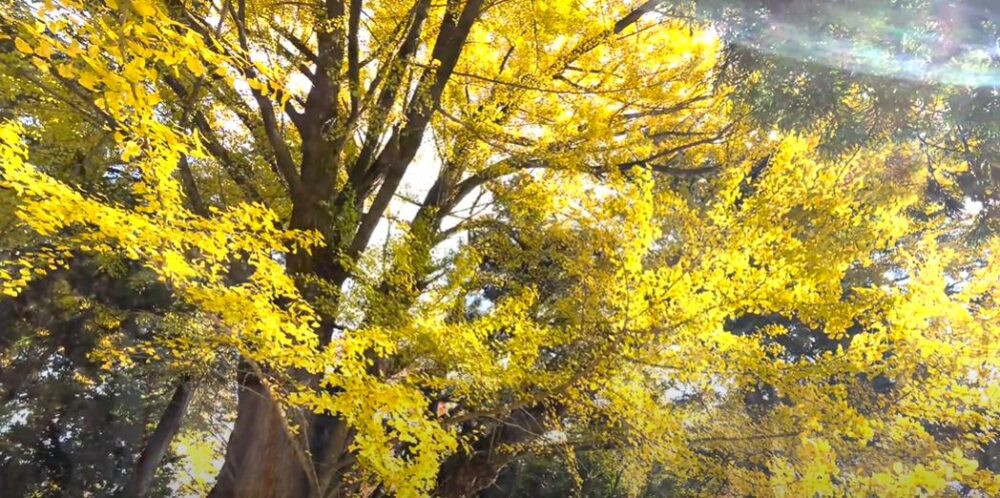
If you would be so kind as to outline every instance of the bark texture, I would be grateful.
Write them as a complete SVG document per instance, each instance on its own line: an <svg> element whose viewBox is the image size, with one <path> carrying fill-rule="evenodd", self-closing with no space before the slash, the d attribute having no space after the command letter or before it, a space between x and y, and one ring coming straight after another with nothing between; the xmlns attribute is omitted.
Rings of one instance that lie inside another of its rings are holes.
<svg viewBox="0 0 1000 498"><path fill-rule="evenodd" d="M276 404L258 378L250 373L243 373L238 398L238 416L226 448L225 462L215 485L209 495L210 498L301 498L310 496L301 463L287 434Z"/></svg>

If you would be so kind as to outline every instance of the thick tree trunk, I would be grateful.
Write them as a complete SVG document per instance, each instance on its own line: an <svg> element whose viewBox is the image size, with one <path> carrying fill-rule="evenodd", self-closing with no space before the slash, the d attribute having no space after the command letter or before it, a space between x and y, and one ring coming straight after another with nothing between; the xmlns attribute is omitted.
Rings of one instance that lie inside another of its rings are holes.
<svg viewBox="0 0 1000 498"><path fill-rule="evenodd" d="M285 426L275 402L257 377L244 371L241 375L236 422L226 448L225 461L209 497L214 498L302 498L310 496L303 469L294 447L287 435Z"/></svg>
<svg viewBox="0 0 1000 498"><path fill-rule="evenodd" d="M479 493L478 498L511 498L517 490L520 478L520 468L517 462L512 462L501 471L494 484Z"/></svg>
<svg viewBox="0 0 1000 498"><path fill-rule="evenodd" d="M224 465L209 496L213 498L240 497L280 498L284 497L297 498L309 496L310 488L300 456L296 455L295 442L288 440L285 423L278 414L278 407L258 378L251 372L241 369L239 400L235 425L227 446ZM343 431L338 429L338 421L330 415L307 416L308 422L298 429L307 435L309 455L315 461L309 463L318 471L319 486L336 487L337 481L324 474L337 455L329 455L328 445L343 437ZM333 252L327 247L317 249L311 254L300 252L289 255L288 267L289 273L317 277L338 288L347 277ZM331 225L328 215L308 205L296 203L292 211L291 228L303 230L320 230ZM333 317L323 314L318 332L321 345L329 342L334 326ZM306 285L299 289L306 298L315 301L324 301L327 306L335 308L336 304L320 291ZM305 384L315 385L317 379L305 378ZM323 494L319 489L312 492Z"/></svg>
<svg viewBox="0 0 1000 498"><path fill-rule="evenodd" d="M179 382L158 423L139 458L133 475L126 486L123 497L136 498L145 496L148 492L156 471L168 449L172 440L179 430L188 407L194 393L194 387L189 377L185 376Z"/></svg>
<svg viewBox="0 0 1000 498"><path fill-rule="evenodd" d="M505 450L512 445L528 442L545 432L545 423L552 413L543 406L519 409L510 415L502 422L479 438L472 446L472 453L457 453L448 458L441 467L434 496L444 498L465 498L475 496L494 485L503 470L517 455Z"/></svg>
<svg viewBox="0 0 1000 498"><path fill-rule="evenodd" d="M458 454L446 460L440 471L437 488L433 496L444 498L468 498L476 496L482 491L494 486L501 471L511 460L510 456L487 452L477 451L474 455Z"/></svg>

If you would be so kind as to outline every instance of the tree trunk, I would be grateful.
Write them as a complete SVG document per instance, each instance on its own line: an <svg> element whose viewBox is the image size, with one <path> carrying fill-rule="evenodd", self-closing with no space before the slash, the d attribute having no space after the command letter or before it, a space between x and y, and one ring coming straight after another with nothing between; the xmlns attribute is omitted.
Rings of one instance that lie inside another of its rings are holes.
<svg viewBox="0 0 1000 498"><path fill-rule="evenodd" d="M285 423L279 415L278 407L256 375L241 366L239 399L236 421L227 446L224 465L209 496L213 498L238 497L280 498L284 497L297 498L309 496L310 488L301 459L296 453L295 442L288 440ZM320 486L336 486L336 479L328 479L322 472L330 463L327 447L331 440L343 435L335 418L329 415L305 416L307 421L298 429L305 434L312 466L319 471ZM338 288L346 278L346 274L333 251L328 247L316 249L313 253L297 252L290 254L288 260L288 271L295 275L308 275L319 278ZM294 229L323 231L332 224L324 213L311 206L296 202L293 208L290 225ZM334 318L330 315L320 314L319 341L324 345L329 342L334 328ZM299 289L307 299L315 301L327 300L326 305L336 308L336 304L320 291L306 285ZM318 379L304 375L303 382L311 386L318 386ZM322 494L320 489L312 492Z"/></svg>
<svg viewBox="0 0 1000 498"><path fill-rule="evenodd" d="M239 373L240 387L236 421L226 449L225 461L209 498L245 497L264 498L299 498L309 496L310 488L300 457L296 455L295 442L288 439L285 423L279 415L279 408L257 376L242 365ZM315 249L314 253L294 252L288 256L288 270L291 274L316 276L339 287L346 276L329 247ZM332 433L329 416L309 416L304 426L299 428L307 437L310 454L321 464L326 453L325 445ZM290 223L292 229L321 231L330 224L326 214L309 205L294 203ZM328 343L334 327L332 316L322 315L318 332L321 345ZM300 291L307 299L318 300L327 298L305 285ZM317 379L307 378L306 383L313 385Z"/></svg>
<svg viewBox="0 0 1000 498"><path fill-rule="evenodd" d="M240 375L240 387L236 422L227 445L224 465L210 494L209 498L301 498L309 496L309 490L300 461L293 446L295 442L289 440L276 403L257 377L251 373L243 371Z"/></svg>
<svg viewBox="0 0 1000 498"><path fill-rule="evenodd" d="M133 475L126 486L123 496L130 498L144 497L148 492L156 471L168 449L172 440L180 428L188 406L193 396L194 390L190 377L184 376L180 380L157 425L149 439L139 458Z"/></svg>
<svg viewBox="0 0 1000 498"><path fill-rule="evenodd" d="M512 462L501 471L493 485L480 492L479 498L511 498L517 490L520 479L520 467L516 462Z"/></svg>
<svg viewBox="0 0 1000 498"><path fill-rule="evenodd" d="M440 469L438 484L434 496L442 498L468 498L476 496L482 491L488 489L494 485L501 471L513 457L509 455L478 451L472 455L461 453L457 454L447 459Z"/></svg>
<svg viewBox="0 0 1000 498"><path fill-rule="evenodd" d="M503 421L479 438L472 446L472 453L457 453L446 459L440 470L434 496L444 498L463 498L472 497L494 485L503 469L517 456L508 449L513 445L528 442L544 432L546 422L553 412L540 405L518 410L511 414Z"/></svg>

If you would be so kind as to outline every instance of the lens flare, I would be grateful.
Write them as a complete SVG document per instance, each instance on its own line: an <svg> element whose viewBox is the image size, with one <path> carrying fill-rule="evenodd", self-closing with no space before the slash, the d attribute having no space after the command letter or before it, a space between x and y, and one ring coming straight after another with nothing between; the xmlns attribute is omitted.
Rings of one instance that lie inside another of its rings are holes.
<svg viewBox="0 0 1000 498"><path fill-rule="evenodd" d="M929 2L920 10L894 7L895 2L824 2L770 1L770 8L761 9L759 2L754 9L747 3L732 3L722 6L724 11L737 14L744 22L726 27L723 36L738 45L787 59L839 69L853 73L892 78L927 84L956 85L1000 89L1000 5L973 5L973 1L962 2Z"/></svg>

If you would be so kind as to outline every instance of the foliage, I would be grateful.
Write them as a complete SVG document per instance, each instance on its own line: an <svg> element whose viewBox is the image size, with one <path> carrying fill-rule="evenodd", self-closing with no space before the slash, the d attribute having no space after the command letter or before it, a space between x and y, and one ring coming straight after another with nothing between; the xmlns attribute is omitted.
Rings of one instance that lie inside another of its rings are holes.
<svg viewBox="0 0 1000 498"><path fill-rule="evenodd" d="M960 210L969 199L982 205L978 230L996 232L1000 148L1000 100L995 89L1000 81L1000 53L995 45L1000 31L996 6L979 0L883 2L848 1L831 4L761 0L708 0L696 2L668 2L664 9L680 16L683 12L713 24L726 42L718 76L736 89L734 96L749 107L751 116L764 126L799 131L810 130L822 137L824 150L842 151L888 140L918 141L937 179L929 184L930 193L952 211ZM963 159L967 166L957 171L939 168L941 152Z"/></svg>
<svg viewBox="0 0 1000 498"><path fill-rule="evenodd" d="M606 457L620 462L614 487L631 496L649 492L647 482L693 494L773 496L946 494L956 490L1000 494L1000 479L977 459L993 445L1000 404L997 233L978 231L978 215L954 209L936 192L977 200L951 180L983 164L947 147L931 150L921 134L889 133L844 151L825 147L844 121L835 114L812 125L775 129L749 117L761 109L742 97L750 83L777 73L750 67L735 81L719 70L723 42L704 26L654 12L661 2L317 2L58 1L16 3L0 16L5 124L0 125L0 169L5 213L17 220L3 237L2 287L10 299L57 294L51 283L93 261L103 262L107 280L18 340L35 348L79 310L94 309L88 361L147 385L161 371L177 376L182 394L191 381L234 372L240 399L214 496L471 495L489 487L505 467L525 457L561 451L568 467ZM219 419L201 416L174 443L202 476L210 446L196 443ZM155 310L122 305L105 290L123 284L158 289ZM432 177L414 201L401 186L412 175ZM172 430L170 402L148 440ZM142 317L150 323L140 334L120 323ZM0 360L12 364L19 353L5 345ZM866 98L856 89L835 101ZM104 489L128 486L108 476ZM197 411L224 410L202 400Z"/></svg>

